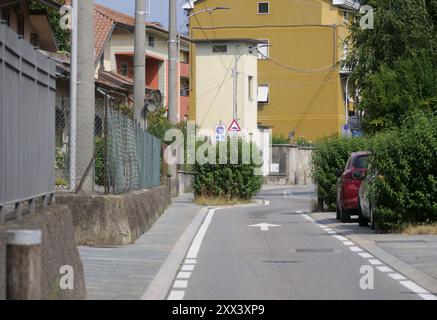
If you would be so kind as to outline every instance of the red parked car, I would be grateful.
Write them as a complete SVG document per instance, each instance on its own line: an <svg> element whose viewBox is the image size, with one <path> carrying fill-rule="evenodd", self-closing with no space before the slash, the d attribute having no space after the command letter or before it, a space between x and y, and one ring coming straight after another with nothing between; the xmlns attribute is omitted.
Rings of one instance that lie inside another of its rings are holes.
<svg viewBox="0 0 437 320"><path fill-rule="evenodd" d="M370 153L368 152L356 152L351 154L344 170L339 169L337 173L339 178L337 184L337 198L336 202L337 212L337 219L342 222L346 222L350 220L350 215L359 215L359 209L358 192L366 173L369 161Z"/></svg>

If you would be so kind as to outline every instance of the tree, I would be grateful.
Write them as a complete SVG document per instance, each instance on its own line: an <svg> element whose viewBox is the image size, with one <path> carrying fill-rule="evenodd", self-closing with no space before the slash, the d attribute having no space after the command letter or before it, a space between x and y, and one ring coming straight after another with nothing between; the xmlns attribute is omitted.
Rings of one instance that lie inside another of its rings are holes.
<svg viewBox="0 0 437 320"><path fill-rule="evenodd" d="M436 95L435 86L429 85L429 81L435 81L437 50L437 0L363 0L361 4L373 6L374 10L374 29L360 29L359 19L351 25L351 34L348 40L352 48L348 63L353 70L352 80L359 94L357 108L365 114L363 125L367 131L376 131L394 125L399 125L402 118L409 109L428 106L435 109L435 99Z"/></svg>

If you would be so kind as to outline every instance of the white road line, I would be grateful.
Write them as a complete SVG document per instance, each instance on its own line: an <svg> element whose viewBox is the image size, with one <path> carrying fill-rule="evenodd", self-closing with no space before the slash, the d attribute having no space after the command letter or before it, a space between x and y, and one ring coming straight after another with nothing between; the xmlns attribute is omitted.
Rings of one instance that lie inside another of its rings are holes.
<svg viewBox="0 0 437 320"><path fill-rule="evenodd" d="M188 284L188 281L186 280L175 280L173 287L179 289L183 289L187 288Z"/></svg>
<svg viewBox="0 0 437 320"><path fill-rule="evenodd" d="M375 265L380 265L384 264L379 260L377 259L370 259L368 260L370 264Z"/></svg>
<svg viewBox="0 0 437 320"><path fill-rule="evenodd" d="M181 271L193 271L195 266L196 265L183 265L181 269Z"/></svg>
<svg viewBox="0 0 437 320"><path fill-rule="evenodd" d="M417 294L430 294L430 292L423 288L419 286L413 282L409 280L405 281L400 281L399 283L410 290Z"/></svg>
<svg viewBox="0 0 437 320"><path fill-rule="evenodd" d="M362 252L363 250L361 248L354 246L348 248L353 252Z"/></svg>
<svg viewBox="0 0 437 320"><path fill-rule="evenodd" d="M191 272L184 272L182 271L178 273L177 278L180 279L189 279L191 275Z"/></svg>
<svg viewBox="0 0 437 320"><path fill-rule="evenodd" d="M172 290L169 295L168 298L168 300L182 300L185 294L185 291L177 290Z"/></svg>
<svg viewBox="0 0 437 320"><path fill-rule="evenodd" d="M342 241L347 241L349 240L345 237L340 235L335 235L334 237L339 240Z"/></svg>
<svg viewBox="0 0 437 320"><path fill-rule="evenodd" d="M298 214L302 214L304 212L301 210L297 210L296 213Z"/></svg>
<svg viewBox="0 0 437 320"><path fill-rule="evenodd" d="M432 294L419 294L420 298L421 297L425 300L437 300L437 296L436 296Z"/></svg>
<svg viewBox="0 0 437 320"><path fill-rule="evenodd" d="M380 266L376 268L378 269L378 270L384 273L394 272L393 271L393 269L392 269L387 266Z"/></svg>
<svg viewBox="0 0 437 320"><path fill-rule="evenodd" d="M189 259L196 259L202 243L203 239L210 224L213 216L215 212L215 209L211 209L207 215L203 223L194 239L188 252L186 258Z"/></svg>
<svg viewBox="0 0 437 320"><path fill-rule="evenodd" d="M366 259L371 258L372 258L374 257L370 254L366 252L361 252L363 253L358 253L360 256Z"/></svg>
<svg viewBox="0 0 437 320"><path fill-rule="evenodd" d="M186 259L185 262L185 264L196 264L197 260L195 259Z"/></svg>
<svg viewBox="0 0 437 320"><path fill-rule="evenodd" d="M332 230L325 230L328 234L333 235L337 234L337 232Z"/></svg>
<svg viewBox="0 0 437 320"><path fill-rule="evenodd" d="M351 241L343 241L343 244L347 246L351 246L356 245Z"/></svg>
<svg viewBox="0 0 437 320"><path fill-rule="evenodd" d="M406 278L402 275L398 273L392 273L388 274L388 275L395 280L406 280Z"/></svg>

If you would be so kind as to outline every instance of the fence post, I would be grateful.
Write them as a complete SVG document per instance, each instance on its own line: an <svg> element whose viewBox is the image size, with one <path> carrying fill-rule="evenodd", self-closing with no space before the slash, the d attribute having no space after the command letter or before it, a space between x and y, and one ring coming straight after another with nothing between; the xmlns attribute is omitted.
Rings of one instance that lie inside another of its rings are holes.
<svg viewBox="0 0 437 320"><path fill-rule="evenodd" d="M6 236L6 242L7 246L6 255L7 264L6 268L7 278L7 300L41 300L41 294L41 230L8 230Z"/></svg>

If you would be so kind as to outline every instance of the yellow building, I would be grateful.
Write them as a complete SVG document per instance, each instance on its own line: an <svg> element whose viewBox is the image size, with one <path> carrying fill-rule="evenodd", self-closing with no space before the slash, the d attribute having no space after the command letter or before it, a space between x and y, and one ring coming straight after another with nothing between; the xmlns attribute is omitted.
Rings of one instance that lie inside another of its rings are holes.
<svg viewBox="0 0 437 320"><path fill-rule="evenodd" d="M357 1L349 0L272 0L268 1L254 0L199 0L188 2L184 7L190 16L190 37L194 40L191 57L195 57L196 46L194 41L202 39L219 39L248 38L268 41L270 47L259 48L258 63L258 126L263 127L271 127L274 135L282 135L287 138L293 132L295 139L302 137L308 140L314 141L325 136L340 134L346 118L345 85L349 72L340 66L348 48L345 42L350 11L358 8ZM191 62L193 80L190 95L190 118L194 120L198 112L196 104L196 62L194 58ZM222 68L227 68L223 63Z"/></svg>

